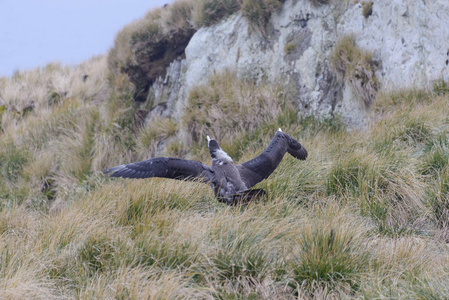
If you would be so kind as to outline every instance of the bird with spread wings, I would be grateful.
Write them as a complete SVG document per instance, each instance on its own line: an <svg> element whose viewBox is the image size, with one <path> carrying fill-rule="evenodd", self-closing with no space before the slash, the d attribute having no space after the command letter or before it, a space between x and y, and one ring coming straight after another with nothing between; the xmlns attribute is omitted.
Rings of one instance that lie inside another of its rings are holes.
<svg viewBox="0 0 449 300"><path fill-rule="evenodd" d="M266 149L258 156L248 161L241 164L235 165L231 157L221 149L217 141L208 137L207 135L209 151L212 158L212 166L206 165L198 161L187 160L165 157L159 157L150 159L143 161L120 165L103 171L113 177L136 178L143 178L158 177L182 180L196 180L210 185L219 201L231 205L235 205L240 202L247 202L254 198L265 194L264 189L250 189L261 181L269 177L278 166L287 152L298 160L305 160L308 154L305 148L296 140L279 129Z"/></svg>

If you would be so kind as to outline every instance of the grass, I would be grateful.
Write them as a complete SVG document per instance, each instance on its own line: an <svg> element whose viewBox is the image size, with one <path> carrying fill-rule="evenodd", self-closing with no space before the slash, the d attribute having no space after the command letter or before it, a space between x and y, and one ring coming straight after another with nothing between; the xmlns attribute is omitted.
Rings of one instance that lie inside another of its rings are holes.
<svg viewBox="0 0 449 300"><path fill-rule="evenodd" d="M167 140L174 137L178 131L178 124L174 122L171 118L155 118L152 122L139 132L136 144L136 150L140 158L141 157L149 157L161 152L160 148L165 146L167 154L175 154L170 152L170 147L173 143L169 143L168 147L163 143L167 144Z"/></svg>
<svg viewBox="0 0 449 300"><path fill-rule="evenodd" d="M438 81L432 90L380 91L376 102L371 106L376 118L363 132L347 131L338 119L322 121L298 117L294 108L294 94L269 83L239 80L230 72L216 74L208 83L192 89L185 115L179 120L160 118L143 128L134 122L134 114L141 108L132 101L134 88L121 81L107 80L108 62L106 57L97 57L79 66L67 67L56 64L0 79L1 114L0 155L0 298L15 299L106 298L168 299L187 298L214 299L371 298L447 298L449 277L447 243L449 236L448 95L445 81ZM287 154L275 172L256 187L267 190L267 197L244 206L228 207L216 201L208 185L154 178L143 180L111 179L100 174L102 169L164 153L211 164L205 141L206 134L216 137L238 164L253 158L268 144L278 127L299 140L309 151L308 160L299 162ZM19 113L28 103L31 94L35 107L26 114Z"/></svg>
<svg viewBox="0 0 449 300"><path fill-rule="evenodd" d="M370 16L372 15L373 11L373 3L372 1L368 1L366 2L362 2L362 14L365 18L366 19Z"/></svg>
<svg viewBox="0 0 449 300"><path fill-rule="evenodd" d="M278 11L282 5L284 1L282 0L264 0L260 1L252 0L242 0L241 9L242 13L250 22L252 24L263 31L265 31L272 13Z"/></svg>
<svg viewBox="0 0 449 300"><path fill-rule="evenodd" d="M326 208L320 208L316 211L325 216L316 223L308 223L302 230L297 239L298 248L294 253L292 264L293 273L292 278L289 282L289 286L293 288L298 292L301 290L310 290L310 296L314 296L314 290L321 286L325 286L333 288L348 285L348 289L357 291L361 275L365 272L364 268L368 265L369 257L369 250L362 244L363 236L368 233L369 229L361 220L357 220L341 211L337 215L333 209L339 210L339 207L332 207ZM350 220L351 226L344 224Z"/></svg>
<svg viewBox="0 0 449 300"><path fill-rule="evenodd" d="M345 36L339 40L335 46L334 51L330 58L334 68L344 81L351 86L356 96L366 107L370 107L373 102L374 104L379 87L379 83L375 73L377 69L377 66L373 59L372 54L357 47L354 37L350 36Z"/></svg>
<svg viewBox="0 0 449 300"><path fill-rule="evenodd" d="M416 178L421 176L420 161L412 157L428 155L443 145L440 135L430 142L419 140L423 149L401 139L398 146L391 145L389 151L376 152L376 140L383 139L382 128L374 128L363 138L338 130L323 130L323 125L304 123L305 127L285 127L293 134L301 132L305 138L300 141L312 150L309 160L300 164L287 156L276 173L265 182L269 195L266 200L243 207L228 208L218 203L207 186L195 183L160 180L100 180L90 189L81 189L82 183L74 183L79 192L66 192L70 200L59 214L47 214L39 209L25 209L25 203L1 210L2 268L2 294L33 298L124 297L163 297L175 298L179 295L204 298L273 298L337 296L384 297L388 295L405 295L412 298L423 294L445 297L444 287L448 277L444 264L449 258L431 232L445 229L444 197L439 198L443 206L434 201L427 210L425 205L416 201L426 196ZM439 195L445 195L444 166L428 178L425 186ZM253 147L256 153L270 138L271 134L255 134ZM432 111L446 98L436 99L421 105L420 113ZM411 218L427 221L428 230L417 229ZM336 144L338 140L364 150L356 152ZM100 130L86 121L81 130ZM384 119L386 128L397 119ZM398 219L407 230L398 231ZM83 161L86 157L78 156L71 159ZM88 120L99 116L84 115ZM25 286L14 284L19 279Z"/></svg>
<svg viewBox="0 0 449 300"><path fill-rule="evenodd" d="M203 144L207 134L221 141L232 141L234 136L243 132L253 132L265 124L275 121L293 108L292 101L286 97L282 88L262 83L258 85L251 81L239 80L236 75L228 70L223 73L212 76L209 83L192 89L189 96L186 107L186 111L182 119L181 125L181 129L185 131L183 144L189 145L193 142Z"/></svg>
<svg viewBox="0 0 449 300"><path fill-rule="evenodd" d="M198 29L204 27L210 26L229 16L236 12L240 9L240 2L236 0L222 0L218 1L208 0L199 0L194 2L194 7L191 14L191 18L193 26Z"/></svg>

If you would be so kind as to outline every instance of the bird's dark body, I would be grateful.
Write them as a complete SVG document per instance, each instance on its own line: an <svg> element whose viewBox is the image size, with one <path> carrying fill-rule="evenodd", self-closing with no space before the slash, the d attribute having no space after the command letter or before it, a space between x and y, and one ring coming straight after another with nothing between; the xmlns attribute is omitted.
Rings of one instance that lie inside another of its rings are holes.
<svg viewBox="0 0 449 300"><path fill-rule="evenodd" d="M265 191L258 189L249 190L257 183L267 178L277 168L283 157L287 152L297 159L304 160L307 156L307 151L301 144L291 137L279 130L275 135L267 148L258 156L242 164L234 165L232 160L219 146L215 140L209 140L208 146L212 159L212 166L205 165L200 162L173 158L161 157L151 159L144 161L117 166L103 171L113 177L139 178L160 177L181 180L187 180L191 179L198 180L205 183L209 183L219 201L224 202L229 205L234 205L243 201L248 201L255 197L265 194Z"/></svg>

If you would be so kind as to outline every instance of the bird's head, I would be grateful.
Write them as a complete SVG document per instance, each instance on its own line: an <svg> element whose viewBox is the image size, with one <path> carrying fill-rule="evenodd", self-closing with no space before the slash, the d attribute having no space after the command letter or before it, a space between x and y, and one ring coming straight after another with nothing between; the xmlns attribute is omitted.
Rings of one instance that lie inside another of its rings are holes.
<svg viewBox="0 0 449 300"><path fill-rule="evenodd" d="M215 139L212 139L208 136L207 135L208 146L210 154L213 160L218 160L222 162L232 162L232 158L225 152L221 149L218 143Z"/></svg>

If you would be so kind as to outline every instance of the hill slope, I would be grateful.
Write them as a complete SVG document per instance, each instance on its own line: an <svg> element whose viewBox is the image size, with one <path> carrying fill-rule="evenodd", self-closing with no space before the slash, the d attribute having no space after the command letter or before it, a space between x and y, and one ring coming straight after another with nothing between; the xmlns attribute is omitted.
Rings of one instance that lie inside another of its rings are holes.
<svg viewBox="0 0 449 300"><path fill-rule="evenodd" d="M286 89L277 82L242 80L229 71L218 72L206 82L192 88L184 114L177 120L158 116L142 127L141 111L148 111L150 104L134 102L135 87L124 77L111 76L107 57L102 55L73 68L53 64L30 72L17 72L10 78L0 78L0 278L0 298L32 299L91 298L141 298L162 299L185 298L223 299L358 298L448 298L449 280L448 261L449 175L448 84L437 80L431 89L408 89L392 92L380 89L370 109L372 120L363 131L348 131L338 118L320 121L309 117L299 117L295 105L295 91ZM279 126L307 147L310 157L303 163L287 155L271 177L257 186L268 191L267 197L246 206L229 207L217 202L207 184L153 178L145 180L113 180L102 175L99 170L118 164L147 158L159 153L210 162L204 137L207 133L219 139L223 148L238 162L246 161L264 149ZM191 129L187 138L178 136L181 127ZM250 119L247 112L257 110Z"/></svg>

